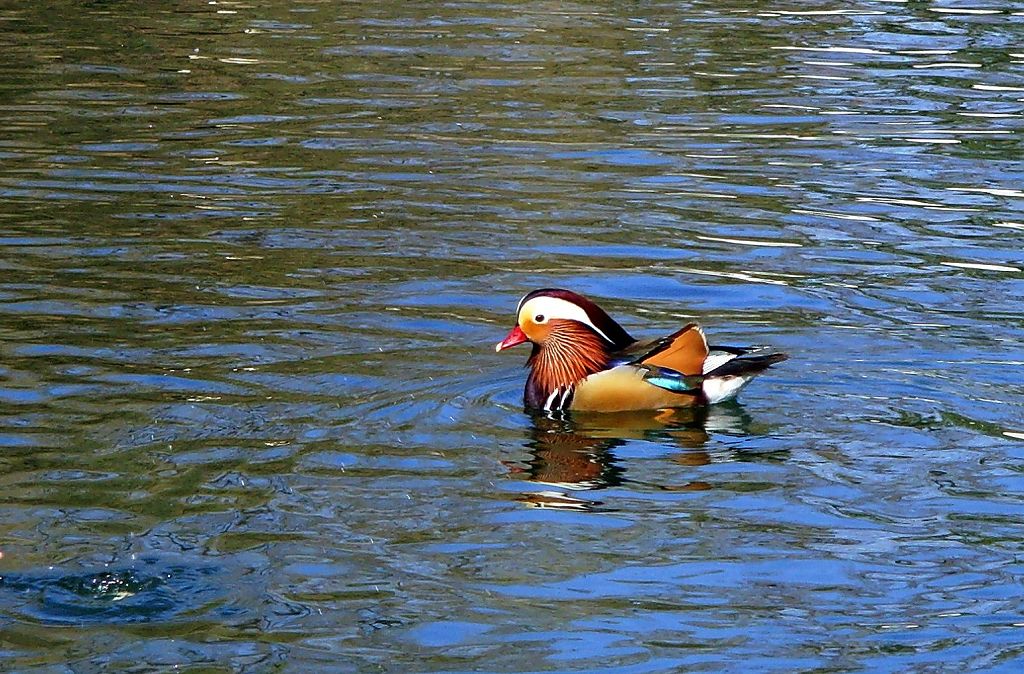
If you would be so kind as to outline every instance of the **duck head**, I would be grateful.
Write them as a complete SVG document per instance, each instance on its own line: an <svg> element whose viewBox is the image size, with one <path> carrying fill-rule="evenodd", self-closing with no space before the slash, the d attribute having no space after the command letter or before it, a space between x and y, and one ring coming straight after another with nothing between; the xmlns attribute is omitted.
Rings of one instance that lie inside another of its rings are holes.
<svg viewBox="0 0 1024 674"><path fill-rule="evenodd" d="M587 298L568 290L547 288L532 291L521 299L517 308L517 322L505 339L496 345L497 352L528 342L532 344L532 352L527 362L530 371L524 394L524 401L527 407L542 408L549 397L556 394L571 396L573 387L586 377L606 368L612 354L636 341L603 310Z"/></svg>

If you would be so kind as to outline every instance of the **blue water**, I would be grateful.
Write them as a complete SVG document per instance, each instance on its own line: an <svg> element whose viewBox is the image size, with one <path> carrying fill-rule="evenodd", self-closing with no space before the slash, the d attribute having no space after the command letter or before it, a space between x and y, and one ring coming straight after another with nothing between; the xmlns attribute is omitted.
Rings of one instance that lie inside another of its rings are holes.
<svg viewBox="0 0 1024 674"><path fill-rule="evenodd" d="M833 7L725 2L615 4L223 3L181 7L14 4L0 13L5 56L0 62L0 651L4 671L516 671L1020 671L1024 633L1020 522L1024 516L1024 201L1021 132L1024 122L1024 3L870 2ZM637 336L659 336L697 319L714 343L770 344L792 355L746 389L739 402L704 410L552 420L530 418L521 408L526 350L494 354L525 291L554 284L589 294Z"/></svg>

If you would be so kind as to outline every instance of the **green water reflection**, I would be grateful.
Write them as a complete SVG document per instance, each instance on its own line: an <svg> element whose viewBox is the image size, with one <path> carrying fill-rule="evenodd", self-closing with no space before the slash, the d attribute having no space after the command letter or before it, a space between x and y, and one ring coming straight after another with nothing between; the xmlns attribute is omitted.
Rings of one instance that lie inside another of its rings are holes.
<svg viewBox="0 0 1024 674"><path fill-rule="evenodd" d="M870 2L826 9L795 3L217 3L189 6L115 2L11 5L0 11L5 57L0 64L0 649L11 671L296 671L573 671L764 670L1019 670L1021 445L1024 434L1021 133L1024 5ZM667 417L535 419L522 412L520 362L492 354L523 292L555 284L593 295L636 335L656 335L697 319L719 343L769 343L793 355L745 391L740 405Z"/></svg>

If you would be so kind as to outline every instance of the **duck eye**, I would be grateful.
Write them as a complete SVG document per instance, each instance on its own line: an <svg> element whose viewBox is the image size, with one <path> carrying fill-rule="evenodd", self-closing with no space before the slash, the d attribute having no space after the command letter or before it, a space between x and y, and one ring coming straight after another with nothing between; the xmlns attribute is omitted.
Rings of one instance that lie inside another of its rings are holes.
<svg viewBox="0 0 1024 674"><path fill-rule="evenodd" d="M537 323L543 323L545 320L545 316L542 314L537 314L534 318L534 322Z"/></svg>

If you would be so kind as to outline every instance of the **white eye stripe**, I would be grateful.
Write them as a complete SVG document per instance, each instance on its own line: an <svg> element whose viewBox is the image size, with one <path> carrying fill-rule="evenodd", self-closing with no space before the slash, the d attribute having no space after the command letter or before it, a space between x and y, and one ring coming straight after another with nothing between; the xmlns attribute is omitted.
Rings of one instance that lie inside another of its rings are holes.
<svg viewBox="0 0 1024 674"><path fill-rule="evenodd" d="M548 321L552 319L574 320L590 327L609 343L615 343L604 332L595 325L582 307L563 299L545 296L540 296L530 300L521 307L519 314L520 319L543 315Z"/></svg>

